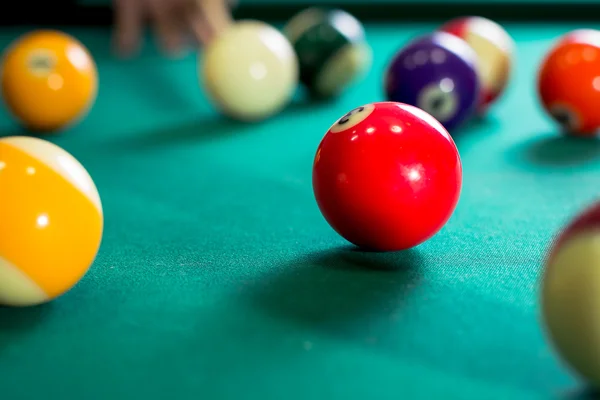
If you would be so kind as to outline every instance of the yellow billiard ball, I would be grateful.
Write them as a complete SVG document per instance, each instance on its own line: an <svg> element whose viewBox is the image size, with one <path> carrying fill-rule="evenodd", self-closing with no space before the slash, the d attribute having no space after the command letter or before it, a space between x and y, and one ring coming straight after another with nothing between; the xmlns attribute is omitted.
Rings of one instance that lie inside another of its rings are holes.
<svg viewBox="0 0 600 400"><path fill-rule="evenodd" d="M56 145L42 139L27 137L7 137L0 140L0 305L11 306L29 306L48 302L67 292L85 275L95 258L100 246L103 230L103 213L100 197L92 178L80 163L70 154Z"/></svg>
<svg viewBox="0 0 600 400"><path fill-rule="evenodd" d="M232 118L244 121L257 121L265 119L277 113L290 102L298 85L299 69L296 54L290 42L278 29L259 21L248 20L236 22L208 45L202 55L199 73L209 99L222 113Z"/></svg>
<svg viewBox="0 0 600 400"><path fill-rule="evenodd" d="M543 273L541 292L541 306L543 319L549 338L563 360L592 386L600 389L600 230L600 201L577 215L563 230L560 235L553 243L546 261Z"/></svg>
<svg viewBox="0 0 600 400"><path fill-rule="evenodd" d="M45 132L61 130L76 123L87 115L97 96L98 76L95 62L84 45L71 36L58 31L48 30L37 30L21 36L8 47L3 56L0 80L3 99L8 109L21 124L32 131Z"/></svg>

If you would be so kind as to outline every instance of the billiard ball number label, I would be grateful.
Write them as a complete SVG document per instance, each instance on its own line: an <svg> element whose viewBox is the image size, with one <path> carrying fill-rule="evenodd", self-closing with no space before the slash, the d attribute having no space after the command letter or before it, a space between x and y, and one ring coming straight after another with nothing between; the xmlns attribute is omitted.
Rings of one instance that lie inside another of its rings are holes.
<svg viewBox="0 0 600 400"><path fill-rule="evenodd" d="M372 104L362 106L358 107L350 111L340 118L329 130L333 133L337 133L345 131L354 127L363 121L372 113L375 108L376 107Z"/></svg>
<svg viewBox="0 0 600 400"><path fill-rule="evenodd" d="M341 118L338 122L339 125L342 125L348 123L353 115L361 112L364 111L364 106L359 107L351 111Z"/></svg>
<svg viewBox="0 0 600 400"><path fill-rule="evenodd" d="M444 123L454 118L458 110L459 100L457 96L453 91L453 86L451 80L450 82L443 80L441 82L432 84L422 89L418 96L417 105L418 107L432 115L439 121Z"/></svg>
<svg viewBox="0 0 600 400"><path fill-rule="evenodd" d="M57 60L55 55L52 51L44 50L40 49L33 52L29 55L27 64L30 71L33 75L40 77L45 77L49 75L53 70L56 64Z"/></svg>
<svg viewBox="0 0 600 400"><path fill-rule="evenodd" d="M576 132L580 129L579 119L575 112L571 111L568 107L561 105L555 105L550 108L550 114L557 122L567 133L571 133Z"/></svg>

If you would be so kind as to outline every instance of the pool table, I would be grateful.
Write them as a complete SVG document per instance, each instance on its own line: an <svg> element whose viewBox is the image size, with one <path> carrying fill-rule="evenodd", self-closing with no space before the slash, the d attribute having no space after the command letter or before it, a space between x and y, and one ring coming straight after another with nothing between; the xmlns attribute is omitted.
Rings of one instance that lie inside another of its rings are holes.
<svg viewBox="0 0 600 400"><path fill-rule="evenodd" d="M471 123L454 134L464 167L464 183L458 207L448 223L435 237L411 250L393 253L367 253L354 248L331 229L317 208L311 186L312 161L322 136L337 118L356 106L382 99L382 72L394 51L414 35L434 29L439 23L364 22L374 53L374 64L366 78L333 102L309 103L301 94L279 115L261 123L243 124L220 117L198 86L196 54L175 61L163 58L149 40L139 58L121 60L112 55L109 27L64 27L89 47L99 67L100 91L90 115L75 127L45 138L69 151L88 169L100 192L105 214L105 232L97 259L82 281L63 297L45 305L29 308L0 308L0 397L4 400L39 399L263 399L517 399L586 398L587 387L556 355L540 320L538 291L543 259L554 235L573 215L598 197L600 178L600 141L563 138L537 103L535 80L539 62L555 38L572 29L599 25L575 23L504 23L517 44L516 69L507 92L486 118ZM24 134L3 107L0 111L0 136ZM30 28L1 28L0 48Z"/></svg>

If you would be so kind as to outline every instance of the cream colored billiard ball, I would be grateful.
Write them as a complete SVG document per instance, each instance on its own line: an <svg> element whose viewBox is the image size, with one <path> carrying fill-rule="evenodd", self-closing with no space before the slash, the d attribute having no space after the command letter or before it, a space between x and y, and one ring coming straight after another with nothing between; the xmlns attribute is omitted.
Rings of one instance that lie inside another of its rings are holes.
<svg viewBox="0 0 600 400"><path fill-rule="evenodd" d="M501 96L508 85L514 65L515 42L503 26L487 18L472 16L459 18L449 21L439 29L459 37L466 41L472 48L476 54L478 62L477 67L481 82L482 92L478 112L483 115Z"/></svg>
<svg viewBox="0 0 600 400"><path fill-rule="evenodd" d="M294 49L286 37L277 29L263 22L250 20L236 22L209 44L201 56L200 79L211 102L224 114L238 120L249 121L263 120L281 111L291 100L298 85L299 73L298 61Z"/></svg>
<svg viewBox="0 0 600 400"><path fill-rule="evenodd" d="M594 387L600 387L600 201L578 215L563 231L553 244L545 264L541 289L542 313L548 336L561 357L569 366Z"/></svg>

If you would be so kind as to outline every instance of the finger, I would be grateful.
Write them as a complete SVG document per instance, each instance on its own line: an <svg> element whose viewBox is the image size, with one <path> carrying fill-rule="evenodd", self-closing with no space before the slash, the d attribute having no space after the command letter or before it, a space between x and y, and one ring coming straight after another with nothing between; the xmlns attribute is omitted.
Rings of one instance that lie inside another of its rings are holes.
<svg viewBox="0 0 600 400"><path fill-rule="evenodd" d="M204 16L199 10L195 10L186 14L187 23L196 41L196 43L205 46L209 43L213 35L209 25Z"/></svg>
<svg viewBox="0 0 600 400"><path fill-rule="evenodd" d="M187 48L191 46L196 47L198 44L198 40L196 31L202 27L196 28L194 26L194 21L198 20L196 10L194 9L190 9L190 0L162 0L171 2L172 12L172 20L176 25L178 30L178 34L182 44ZM200 23L195 25L201 25Z"/></svg>
<svg viewBox="0 0 600 400"><path fill-rule="evenodd" d="M150 15L153 21L155 32L162 48L171 55L176 55L183 50L183 35L181 26L178 22L177 12L179 12L176 7L177 3L163 0L147 0L149 8Z"/></svg>
<svg viewBox="0 0 600 400"><path fill-rule="evenodd" d="M139 50L139 44L141 40L144 15L143 9L139 0L114 0L115 14L115 39L118 50L124 57Z"/></svg>
<svg viewBox="0 0 600 400"><path fill-rule="evenodd" d="M233 22L230 10L226 0L195 0L198 8L202 14L212 34L217 34L228 28Z"/></svg>

